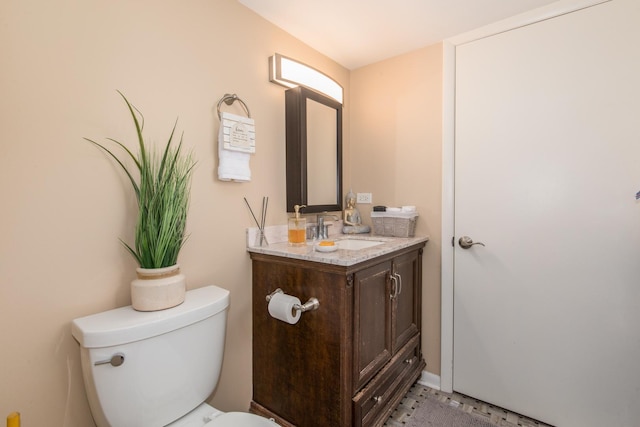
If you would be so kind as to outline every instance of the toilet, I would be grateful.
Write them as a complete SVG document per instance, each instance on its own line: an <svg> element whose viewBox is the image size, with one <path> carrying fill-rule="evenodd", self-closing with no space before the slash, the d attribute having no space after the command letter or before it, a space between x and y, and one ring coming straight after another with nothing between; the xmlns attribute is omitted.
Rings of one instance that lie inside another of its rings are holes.
<svg viewBox="0 0 640 427"><path fill-rule="evenodd" d="M223 413L204 402L212 393L218 382L223 358L229 291L216 286L208 286L187 292L184 303L171 309L151 312L139 312L128 306L77 319L72 322L72 334L81 346L82 369L87 396L94 420L99 427L278 427L274 421L253 414L238 412Z"/></svg>

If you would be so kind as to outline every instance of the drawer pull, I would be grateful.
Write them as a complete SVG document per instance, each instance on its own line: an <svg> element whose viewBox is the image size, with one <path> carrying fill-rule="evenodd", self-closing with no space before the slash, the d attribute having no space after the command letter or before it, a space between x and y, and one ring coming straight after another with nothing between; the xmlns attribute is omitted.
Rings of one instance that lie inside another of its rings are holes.
<svg viewBox="0 0 640 427"><path fill-rule="evenodd" d="M413 362L414 361L413 358L408 358L410 359L406 359L404 362L409 365L411 365Z"/></svg>
<svg viewBox="0 0 640 427"><path fill-rule="evenodd" d="M381 402L382 400L382 396L376 396L371 399L377 404Z"/></svg>

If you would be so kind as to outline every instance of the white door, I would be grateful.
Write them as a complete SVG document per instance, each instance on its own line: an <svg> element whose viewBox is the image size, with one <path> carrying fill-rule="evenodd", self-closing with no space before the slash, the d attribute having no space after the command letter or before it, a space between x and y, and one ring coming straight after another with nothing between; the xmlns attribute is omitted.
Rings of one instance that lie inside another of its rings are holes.
<svg viewBox="0 0 640 427"><path fill-rule="evenodd" d="M613 1L472 42L456 48L454 317L453 389L557 426L640 426L640 203L633 197L640 188L640 2L634 0ZM465 235L486 245L462 249L457 240Z"/></svg>

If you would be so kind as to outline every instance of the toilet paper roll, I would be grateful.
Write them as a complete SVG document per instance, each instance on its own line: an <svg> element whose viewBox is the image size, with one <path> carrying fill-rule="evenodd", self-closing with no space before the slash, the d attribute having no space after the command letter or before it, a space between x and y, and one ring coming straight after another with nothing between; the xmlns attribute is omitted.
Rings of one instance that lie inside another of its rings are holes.
<svg viewBox="0 0 640 427"><path fill-rule="evenodd" d="M274 318L293 325L297 323L301 315L301 310L295 310L294 305L300 305L300 300L296 297L282 293L275 293L271 298L268 305L269 314Z"/></svg>

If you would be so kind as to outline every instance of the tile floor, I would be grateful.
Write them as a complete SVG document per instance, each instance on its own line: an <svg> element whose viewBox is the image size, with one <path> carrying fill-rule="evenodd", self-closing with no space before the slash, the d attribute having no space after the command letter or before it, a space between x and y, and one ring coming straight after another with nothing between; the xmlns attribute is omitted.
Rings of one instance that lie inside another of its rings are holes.
<svg viewBox="0 0 640 427"><path fill-rule="evenodd" d="M416 383L409 391L384 425L390 427L402 427L411 416L413 412L427 396L434 397L441 402L445 402L461 410L482 418L492 424L497 426L506 427L552 427L547 424L527 418L523 416L472 398L455 392L451 394L438 391Z"/></svg>

